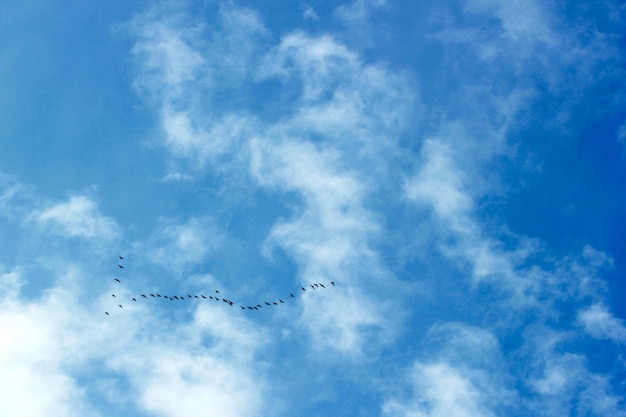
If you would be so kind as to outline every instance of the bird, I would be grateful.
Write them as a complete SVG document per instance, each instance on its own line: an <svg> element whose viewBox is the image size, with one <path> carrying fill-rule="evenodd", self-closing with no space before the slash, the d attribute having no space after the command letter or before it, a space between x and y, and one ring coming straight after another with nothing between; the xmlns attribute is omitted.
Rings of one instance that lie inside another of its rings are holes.
<svg viewBox="0 0 626 417"><path fill-rule="evenodd" d="M135 303L137 301L136 298L132 298L132 299Z"/></svg>
<svg viewBox="0 0 626 417"><path fill-rule="evenodd" d="M119 264L118 263L118 267L121 269L124 269L124 266L123 266Z"/></svg>
<svg viewBox="0 0 626 417"><path fill-rule="evenodd" d="M194 297L198 299L199 298L198 295L194 295Z"/></svg>
<svg viewBox="0 0 626 417"><path fill-rule="evenodd" d="M159 297L160 299L161 295L157 293L157 295L156 293L157 297Z"/></svg>
<svg viewBox="0 0 626 417"><path fill-rule="evenodd" d="M118 255L120 260L124 260L124 257L120 255Z"/></svg>
<svg viewBox="0 0 626 417"><path fill-rule="evenodd" d="M256 307L261 308L263 307L259 304L257 304Z"/></svg>
<svg viewBox="0 0 626 417"><path fill-rule="evenodd" d="M210 299L214 299L213 296L209 296Z"/></svg>
<svg viewBox="0 0 626 417"><path fill-rule="evenodd" d="M119 307L123 309L123 306L122 305L118 305Z"/></svg>
<svg viewBox="0 0 626 417"><path fill-rule="evenodd" d="M309 286L315 290L315 287L312 285Z"/></svg>
<svg viewBox="0 0 626 417"><path fill-rule="evenodd" d="M291 297L295 297L291 292L290 295Z"/></svg>
<svg viewBox="0 0 626 417"><path fill-rule="evenodd" d="M116 298L115 294L112 294L112 297Z"/></svg>
<svg viewBox="0 0 626 417"><path fill-rule="evenodd" d="M201 297L204 299L208 298L207 297L201 294Z"/></svg>
<svg viewBox="0 0 626 417"><path fill-rule="evenodd" d="M307 290L303 287L301 287L302 291L306 291Z"/></svg>
<svg viewBox="0 0 626 417"><path fill-rule="evenodd" d="M142 297L147 298L147 296L145 294L141 294Z"/></svg>
<svg viewBox="0 0 626 417"><path fill-rule="evenodd" d="M107 312L105 312L106 315L111 315Z"/></svg>
<svg viewBox="0 0 626 417"><path fill-rule="evenodd" d="M323 288L325 288L325 286L324 285L320 283L319 285Z"/></svg>
<svg viewBox="0 0 626 417"><path fill-rule="evenodd" d="M285 302L281 299L279 299L280 303L284 303Z"/></svg>
<svg viewBox="0 0 626 417"><path fill-rule="evenodd" d="M334 281L329 282L334 286L335 286L335 285Z"/></svg>
<svg viewBox="0 0 626 417"><path fill-rule="evenodd" d="M314 285L314 286L319 288L319 285L316 283L312 285Z"/></svg>
<svg viewBox="0 0 626 417"><path fill-rule="evenodd" d="M117 278L115 278L113 279L119 283L122 282Z"/></svg>
<svg viewBox="0 0 626 417"><path fill-rule="evenodd" d="M275 302L273 302L274 305L279 305Z"/></svg>
<svg viewBox="0 0 626 417"><path fill-rule="evenodd" d="M218 301L221 299L216 297L215 296L215 300Z"/></svg>
<svg viewBox="0 0 626 417"><path fill-rule="evenodd" d="M240 306L242 310L245 310L245 307L244 306Z"/></svg>
<svg viewBox="0 0 626 417"><path fill-rule="evenodd" d="M271 304L267 302L264 303L269 306L271 305Z"/></svg>
<svg viewBox="0 0 626 417"><path fill-rule="evenodd" d="M156 298L154 294L148 294L154 298Z"/></svg>

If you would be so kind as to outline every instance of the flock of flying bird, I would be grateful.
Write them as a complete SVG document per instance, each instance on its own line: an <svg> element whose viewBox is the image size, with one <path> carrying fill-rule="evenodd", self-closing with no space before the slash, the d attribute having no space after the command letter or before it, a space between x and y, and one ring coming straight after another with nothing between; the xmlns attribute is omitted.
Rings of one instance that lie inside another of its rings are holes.
<svg viewBox="0 0 626 417"><path fill-rule="evenodd" d="M213 294L208 296L203 294L195 295L187 294L187 298L183 295L162 295L158 293L153 293L141 294L131 299L133 302L137 302L138 299L159 298L172 301L184 301L189 299L208 300L213 300L217 302L221 301L232 307L235 306L235 302L223 297L218 289ZM263 304L259 303L247 306L238 304L241 310L246 310L257 311L265 306L277 306L286 302L280 298L275 301L264 301ZM324 289L327 287L322 283L313 283L308 286L313 290ZM122 265L125 258L119 254L119 262L117 265L118 269L122 270L126 267ZM116 277L114 281L121 284L122 281ZM293 293L289 293L289 298L294 298L296 297ZM308 289L302 286L300 290L306 292ZM118 303L117 307L123 310L123 305ZM330 280L330 284L334 287L336 282ZM105 311L106 316L110 315L109 311ZM112 297L117 299L116 295L112 293Z"/></svg>

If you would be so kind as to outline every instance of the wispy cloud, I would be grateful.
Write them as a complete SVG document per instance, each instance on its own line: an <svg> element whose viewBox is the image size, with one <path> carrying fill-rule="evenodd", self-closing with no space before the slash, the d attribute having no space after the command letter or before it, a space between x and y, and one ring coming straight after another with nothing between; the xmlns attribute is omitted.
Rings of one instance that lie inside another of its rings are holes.
<svg viewBox="0 0 626 417"><path fill-rule="evenodd" d="M41 210L37 210L30 215L30 219L43 226L53 233L70 237L79 237L89 239L96 239L94 238L109 240L118 237L120 233L120 229L114 220L100 214L96 204L93 200L86 196L71 196L67 201L56 204L48 208Z"/></svg>

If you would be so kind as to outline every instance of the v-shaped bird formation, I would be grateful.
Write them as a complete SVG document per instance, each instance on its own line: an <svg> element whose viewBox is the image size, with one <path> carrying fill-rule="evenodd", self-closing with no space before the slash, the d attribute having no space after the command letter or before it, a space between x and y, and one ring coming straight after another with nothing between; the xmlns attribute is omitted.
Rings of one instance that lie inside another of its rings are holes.
<svg viewBox="0 0 626 417"><path fill-rule="evenodd" d="M244 304L238 303L227 298L216 288L211 292L196 294L172 294L148 293L137 295L128 299L128 302L136 303L145 300L160 300L173 302L186 301L205 301L223 303L222 305L233 307L238 306L240 310L249 311L258 311L263 308L272 308L286 303L286 300L291 300L296 298L295 294L309 291L325 290L328 287L335 287L335 281L330 281L325 284L320 282L308 284L307 286L301 286L299 291L290 292L288 296L280 298L262 301L254 304ZM117 266L120 271L125 269L124 262L124 256L118 255L119 260ZM113 279L116 285L122 284L122 280L115 276ZM123 304L117 304L116 307L123 310ZM119 299L114 292L111 296L119 301ZM104 311L105 315L110 316L109 311Z"/></svg>

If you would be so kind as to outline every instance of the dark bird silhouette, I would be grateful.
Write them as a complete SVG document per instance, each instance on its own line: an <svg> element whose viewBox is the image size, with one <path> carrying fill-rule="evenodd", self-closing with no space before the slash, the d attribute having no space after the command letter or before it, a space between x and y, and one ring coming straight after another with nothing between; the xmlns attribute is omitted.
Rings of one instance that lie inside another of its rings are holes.
<svg viewBox="0 0 626 417"><path fill-rule="evenodd" d="M274 305L279 305L275 302L273 302Z"/></svg>
<svg viewBox="0 0 626 417"><path fill-rule="evenodd" d="M216 297L215 296L215 300L218 301L221 299Z"/></svg>
<svg viewBox="0 0 626 417"><path fill-rule="evenodd" d="M132 298L132 299L135 303L137 301L136 298Z"/></svg>
<svg viewBox="0 0 626 417"><path fill-rule="evenodd" d="M269 306L271 305L271 304L267 302L264 303Z"/></svg>
<svg viewBox="0 0 626 417"><path fill-rule="evenodd" d="M314 285L314 286L319 288L319 286L316 282Z"/></svg>
<svg viewBox="0 0 626 417"><path fill-rule="evenodd" d="M201 297L204 299L208 298L207 297L201 294Z"/></svg>
<svg viewBox="0 0 626 417"><path fill-rule="evenodd" d="M335 285L334 281L331 281L331 283L334 287Z"/></svg>
<svg viewBox="0 0 626 417"><path fill-rule="evenodd" d="M156 298L154 294L149 294L151 297Z"/></svg>
<svg viewBox="0 0 626 417"><path fill-rule="evenodd" d="M303 287L301 287L302 291L306 291L307 290Z"/></svg>
<svg viewBox="0 0 626 417"><path fill-rule="evenodd" d="M147 296L145 294L141 294L142 297L147 298Z"/></svg>
<svg viewBox="0 0 626 417"><path fill-rule="evenodd" d="M323 288L325 288L325 286L324 285L320 283L319 285Z"/></svg>
<svg viewBox="0 0 626 417"><path fill-rule="evenodd" d="M120 260L124 260L124 257L120 255L118 255Z"/></svg>
<svg viewBox="0 0 626 417"><path fill-rule="evenodd" d="M119 264L118 263L118 267L121 269L124 269L124 266L123 266Z"/></svg>
<svg viewBox="0 0 626 417"><path fill-rule="evenodd" d="M312 285L310 285L311 288L315 290L315 287Z"/></svg>
<svg viewBox="0 0 626 417"><path fill-rule="evenodd" d="M121 308L123 308L123 306L121 305L117 305Z"/></svg>
<svg viewBox="0 0 626 417"><path fill-rule="evenodd" d="M215 290L216 293L219 293L219 290Z"/></svg>
<svg viewBox="0 0 626 417"><path fill-rule="evenodd" d="M111 315L107 312L105 312L106 315Z"/></svg>
<svg viewBox="0 0 626 417"><path fill-rule="evenodd" d="M197 299L199 298L197 295L193 296Z"/></svg>
<svg viewBox="0 0 626 417"><path fill-rule="evenodd" d="M113 295L111 296L116 298L115 294L111 294Z"/></svg>
<svg viewBox="0 0 626 417"><path fill-rule="evenodd" d="M194 298L192 296L188 294L188 298Z"/></svg>
<svg viewBox="0 0 626 417"><path fill-rule="evenodd" d="M253 309L258 311L258 308L257 307L253 307Z"/></svg>
<svg viewBox="0 0 626 417"><path fill-rule="evenodd" d="M114 278L114 280L118 282L118 283L121 282L118 278Z"/></svg>
<svg viewBox="0 0 626 417"><path fill-rule="evenodd" d="M161 295L157 293L157 295L156 293L157 297L159 297L160 299Z"/></svg>
<svg viewBox="0 0 626 417"><path fill-rule="evenodd" d="M279 299L280 303L284 303L285 302L281 299Z"/></svg>
<svg viewBox="0 0 626 417"><path fill-rule="evenodd" d="M258 303L256 307L261 308L263 307L259 304Z"/></svg>
<svg viewBox="0 0 626 417"><path fill-rule="evenodd" d="M245 310L245 307L244 306L240 306L242 310Z"/></svg>
<svg viewBox="0 0 626 417"><path fill-rule="evenodd" d="M290 295L291 297L295 297L291 292Z"/></svg>
<svg viewBox="0 0 626 417"><path fill-rule="evenodd" d="M248 306L250 307L246 307L251 310L254 308L252 307Z"/></svg>

